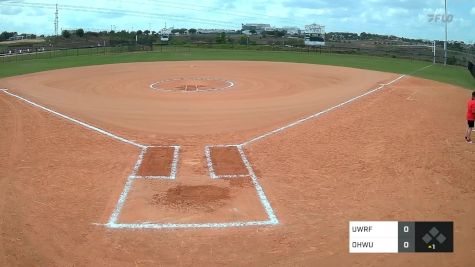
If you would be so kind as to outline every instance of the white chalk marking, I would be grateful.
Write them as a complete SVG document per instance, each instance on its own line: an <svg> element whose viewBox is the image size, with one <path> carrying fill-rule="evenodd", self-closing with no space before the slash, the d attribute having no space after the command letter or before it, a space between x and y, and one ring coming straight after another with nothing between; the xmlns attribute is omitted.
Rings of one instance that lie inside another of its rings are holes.
<svg viewBox="0 0 475 267"><path fill-rule="evenodd" d="M168 176L148 176L134 175L136 174L129 176L133 179L163 179L174 180L176 179L178 162L179 160L179 154L180 146L174 145L170 146L147 146L147 150L148 148L161 147L167 148L171 147L174 148L173 159L171 164L171 168L170 173ZM139 168L142 165L140 164Z"/></svg>
<svg viewBox="0 0 475 267"><path fill-rule="evenodd" d="M249 177L252 175L248 174L232 174L218 175L216 174L213 166L211 152L211 148L219 148L234 147L238 148L238 145L207 145L209 146L205 146L205 153L207 164L209 174L212 179L229 178L236 178Z"/></svg>
<svg viewBox="0 0 475 267"><path fill-rule="evenodd" d="M91 125L87 123L80 121L71 117L58 112L46 107L36 103L27 99L12 93L5 90L0 90L4 93L19 99L31 105L36 107L53 114L67 120L99 133L122 142L136 146L136 147L145 148L145 146L129 140L119 136L112 133Z"/></svg>
<svg viewBox="0 0 475 267"><path fill-rule="evenodd" d="M143 149L137 161L133 171L129 176L125 186L114 211L108 223L103 225L108 228L113 229L163 229L204 228L222 228L237 227L256 226L275 225L279 223L269 202L263 191L262 187L253 171L251 166L245 155L241 146L237 145L218 145L216 146L205 146L205 152L209 167L211 162L210 147L236 147L246 168L250 174L246 175L225 175L217 176L212 172L210 170L210 175L214 175L218 178L231 176L234 177L250 177L256 190L259 199L264 208L269 219L265 221L244 221L221 223L152 223L148 222L138 223L117 223L118 218L127 198L129 192L135 179L147 179L147 176L135 176L142 163L143 158L146 152L147 148ZM177 155L178 153L179 146L174 146Z"/></svg>
<svg viewBox="0 0 475 267"><path fill-rule="evenodd" d="M177 168L179 157L179 151L180 147L178 146L173 146L174 148L174 154L172 164L171 171L170 175L171 179L176 179L177 173Z"/></svg>
<svg viewBox="0 0 475 267"><path fill-rule="evenodd" d="M237 147L240 154L243 162L247 169L251 177L251 179L254 185L257 192L259 198L261 202L264 207L267 214L269 218L269 221L273 224L278 224L279 222L264 192L262 187L259 182L257 177L254 172L243 150L243 145L236 146Z"/></svg>
<svg viewBox="0 0 475 267"><path fill-rule="evenodd" d="M211 157L210 147L213 147L211 146L205 146L205 155L207 163L209 175L210 175L211 179L217 179L219 178L215 173L212 162Z"/></svg>
<svg viewBox="0 0 475 267"><path fill-rule="evenodd" d="M174 178L169 176L132 176L133 179L161 179L170 180L174 180Z"/></svg>
<svg viewBox="0 0 475 267"><path fill-rule="evenodd" d="M212 81L220 81L225 82L226 86L221 88L216 88L200 89L199 90L197 85L195 85L196 89L192 91L188 91L188 84L185 85L185 89L183 90L166 89L157 87L157 85L159 85L162 83L185 80L186 79L182 77L182 78L171 79L167 79L156 82L149 85L149 88L153 90L168 92L176 92L189 93L198 92L217 91L224 90L232 87L236 84L232 81L230 81L218 78L186 78L189 79L193 80Z"/></svg>
<svg viewBox="0 0 475 267"><path fill-rule="evenodd" d="M122 192L116 205L116 207L111 216L108 223L111 224L115 224L117 221L121 211L125 203L128 194L132 186L134 180L133 177L137 175L136 174L142 163L143 158L147 150L145 146L141 151L132 171L132 173L128 176L127 181Z"/></svg>
<svg viewBox="0 0 475 267"><path fill-rule="evenodd" d="M220 178L235 178L250 177L250 175L248 174L240 174L236 175L218 175L215 177Z"/></svg>
<svg viewBox="0 0 475 267"><path fill-rule="evenodd" d="M196 223L182 224L166 223L162 224L154 223L143 223L121 224L115 223L101 224L107 227L113 229L179 229L190 228L194 229L205 228L217 228L215 229L224 228L236 227L257 226L275 225L278 224L274 221L268 220L266 221L254 221L240 222L218 223ZM94 224L97 225L102 225L100 224Z"/></svg>
<svg viewBox="0 0 475 267"><path fill-rule="evenodd" d="M329 112L342 107L359 99L373 93L378 91L398 81L407 76L423 70L434 65L428 65L413 72L409 74L405 74L400 76L393 80L387 83L380 84L380 86L365 93L352 98L346 101L334 106L304 118L296 121L274 130L263 134L245 142L240 145L244 146L283 131L287 129L295 126L307 121L318 117Z"/></svg>

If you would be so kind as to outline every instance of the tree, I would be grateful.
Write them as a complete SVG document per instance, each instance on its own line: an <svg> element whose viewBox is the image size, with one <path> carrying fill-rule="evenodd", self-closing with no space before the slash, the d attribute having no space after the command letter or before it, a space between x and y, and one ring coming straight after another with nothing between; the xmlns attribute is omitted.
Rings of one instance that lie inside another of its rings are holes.
<svg viewBox="0 0 475 267"><path fill-rule="evenodd" d="M142 35L143 34L142 30L139 30L135 33L138 35Z"/></svg>
<svg viewBox="0 0 475 267"><path fill-rule="evenodd" d="M252 34L257 34L257 31L255 29L251 29L250 32Z"/></svg>
<svg viewBox="0 0 475 267"><path fill-rule="evenodd" d="M284 37L286 35L286 31L284 30L280 31L275 31L275 36L280 37Z"/></svg>
<svg viewBox="0 0 475 267"><path fill-rule="evenodd" d="M225 32L221 32L223 33L218 34L216 38L216 42L222 44L226 43L226 36Z"/></svg>
<svg viewBox="0 0 475 267"><path fill-rule="evenodd" d="M244 35L241 35L239 41L240 44L242 45L246 45L248 42L248 36Z"/></svg>
<svg viewBox="0 0 475 267"><path fill-rule="evenodd" d="M83 29L81 28L77 30L76 30L75 34L79 37L83 37L84 35L85 34Z"/></svg>
<svg viewBox="0 0 475 267"><path fill-rule="evenodd" d="M197 30L193 28L192 28L187 31L191 34L196 34L197 32Z"/></svg>
<svg viewBox="0 0 475 267"><path fill-rule="evenodd" d="M14 36L17 35L17 32L7 32L5 31L1 33L0 36L0 41L4 41L9 39L9 38Z"/></svg>
<svg viewBox="0 0 475 267"><path fill-rule="evenodd" d="M150 33L150 31L149 30L145 30L143 33L146 35L149 35Z"/></svg>
<svg viewBox="0 0 475 267"><path fill-rule="evenodd" d="M71 37L71 33L67 30L63 30L61 34L63 38L70 38Z"/></svg>

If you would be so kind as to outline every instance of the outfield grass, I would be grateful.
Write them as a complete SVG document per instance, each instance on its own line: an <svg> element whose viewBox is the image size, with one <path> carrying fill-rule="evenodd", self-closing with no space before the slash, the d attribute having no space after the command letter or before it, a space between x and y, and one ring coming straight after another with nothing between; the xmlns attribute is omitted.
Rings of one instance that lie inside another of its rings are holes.
<svg viewBox="0 0 475 267"><path fill-rule="evenodd" d="M32 59L0 63L0 77L5 77L36 72L63 68L93 65L133 62L160 61L210 60L239 60L293 62L342 66L397 73L407 74L430 64L430 62L401 59L355 55L325 54L312 53L256 51L189 48L180 48L176 50L168 48L166 52L143 52L108 54L93 54L68 56L45 58L31 56ZM468 89L475 90L475 81L466 68L451 66L435 65L412 75L420 77L457 85Z"/></svg>

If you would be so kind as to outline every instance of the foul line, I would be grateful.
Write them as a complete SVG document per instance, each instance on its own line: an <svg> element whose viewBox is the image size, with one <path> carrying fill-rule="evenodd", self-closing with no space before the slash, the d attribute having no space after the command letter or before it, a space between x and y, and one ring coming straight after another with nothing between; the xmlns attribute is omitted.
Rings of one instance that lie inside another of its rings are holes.
<svg viewBox="0 0 475 267"><path fill-rule="evenodd" d="M109 220L108 224L115 224L117 221L119 215L125 203L128 194L132 186L134 180L133 176L134 177L141 165L144 156L146 152L147 148L146 147L141 150L141 151L132 171L132 173L128 176L127 181L121 194L117 203L116 207L111 216Z"/></svg>
<svg viewBox="0 0 475 267"><path fill-rule="evenodd" d="M365 93L352 98L344 102L309 116L291 123L284 126L256 137L239 145L244 146L255 142L265 138L283 131L287 129L295 126L317 117L346 105L357 100L382 89L387 86L388 86L397 82L408 75L411 75L418 72L430 67L434 65L429 65L408 74L404 74L389 82L388 83L380 84L380 86Z"/></svg>
<svg viewBox="0 0 475 267"><path fill-rule="evenodd" d="M78 120L71 117L55 111L51 109L46 107L24 98L18 95L11 93L6 89L2 89L1 91L6 94L12 96L25 102L31 105L53 114L67 120L80 125L84 127L122 142L141 148L145 148L147 146L142 145L119 136L112 133L99 128L84 122Z"/></svg>
<svg viewBox="0 0 475 267"><path fill-rule="evenodd" d="M256 190L259 198L261 202L264 207L267 214L269 218L270 224L274 225L279 223L279 222L266 196L261 185L260 184L257 177L254 172L243 150L243 146L238 144L237 148L242 159L248 171Z"/></svg>

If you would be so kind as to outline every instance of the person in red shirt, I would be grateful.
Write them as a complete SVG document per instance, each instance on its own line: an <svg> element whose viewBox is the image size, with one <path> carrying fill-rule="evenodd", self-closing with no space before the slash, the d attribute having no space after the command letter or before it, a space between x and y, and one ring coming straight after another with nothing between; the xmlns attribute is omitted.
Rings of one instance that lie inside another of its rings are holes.
<svg viewBox="0 0 475 267"><path fill-rule="evenodd" d="M467 116L468 127L466 132L465 139L468 143L472 143L471 136L472 130L473 132L475 117L475 90L473 93L472 91L472 96L467 105L467 111L466 118Z"/></svg>

